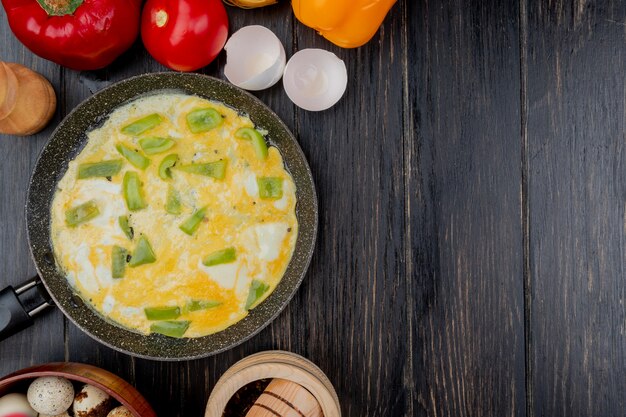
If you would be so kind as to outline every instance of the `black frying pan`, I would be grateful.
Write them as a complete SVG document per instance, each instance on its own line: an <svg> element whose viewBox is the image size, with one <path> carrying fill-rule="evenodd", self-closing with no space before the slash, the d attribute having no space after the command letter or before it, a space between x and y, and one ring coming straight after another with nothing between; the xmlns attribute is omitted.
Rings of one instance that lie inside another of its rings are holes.
<svg viewBox="0 0 626 417"><path fill-rule="evenodd" d="M230 348L252 337L272 321L285 307L299 286L307 270L315 244L318 220L317 199L310 169L300 147L292 134L276 114L252 95L222 81L206 76L194 74L159 73L139 76L119 82L97 93L82 103L65 118L54 132L39 156L30 183L26 207L27 229L31 252L41 281L53 301L71 321L93 338L112 348L135 356L160 360L187 360L215 354ZM76 295L58 268L54 259L50 236L50 207L58 182L66 171L68 164L85 145L87 138L85 133L102 123L114 109L140 96L154 94L164 90L183 92L222 102L248 115L254 123L269 132L268 139L283 155L285 163L295 182L297 199L296 214L299 224L299 233L293 257L282 280L271 295L239 322L219 333L195 339L176 339L155 335L145 336L123 328L105 319L93 310ZM16 295L40 283L35 278L16 290L10 287L0 292L0 340L31 323L33 315L46 306L47 302L30 312L25 311Z"/></svg>

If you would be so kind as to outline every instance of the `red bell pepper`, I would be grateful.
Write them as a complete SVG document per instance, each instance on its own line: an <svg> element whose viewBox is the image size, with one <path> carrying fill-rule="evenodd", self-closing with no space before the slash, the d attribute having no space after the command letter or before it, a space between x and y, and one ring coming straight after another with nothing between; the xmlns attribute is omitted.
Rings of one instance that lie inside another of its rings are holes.
<svg viewBox="0 0 626 417"><path fill-rule="evenodd" d="M91 70L105 67L131 46L138 35L141 6L141 0L2 0L11 29L19 40L35 54L69 68L80 70Z"/></svg>

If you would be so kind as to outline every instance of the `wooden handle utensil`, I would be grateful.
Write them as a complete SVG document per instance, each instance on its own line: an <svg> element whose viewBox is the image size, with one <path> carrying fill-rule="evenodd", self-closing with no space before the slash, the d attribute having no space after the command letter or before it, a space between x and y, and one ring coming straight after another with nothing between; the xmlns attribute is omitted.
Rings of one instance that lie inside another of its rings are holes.
<svg viewBox="0 0 626 417"><path fill-rule="evenodd" d="M323 417L323 413L317 400L309 391L297 383L282 379L273 379L263 392L255 402L246 415L246 417Z"/></svg>

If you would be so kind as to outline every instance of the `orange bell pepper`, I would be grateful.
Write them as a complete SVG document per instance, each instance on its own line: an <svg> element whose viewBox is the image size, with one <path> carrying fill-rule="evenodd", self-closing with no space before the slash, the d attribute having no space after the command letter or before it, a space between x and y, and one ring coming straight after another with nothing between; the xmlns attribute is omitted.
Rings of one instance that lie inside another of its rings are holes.
<svg viewBox="0 0 626 417"><path fill-rule="evenodd" d="M353 48L361 46L368 42L374 35L382 23L387 13L397 0L292 0L292 5L296 18L304 24L317 30L320 34L331 42L343 48Z"/></svg>

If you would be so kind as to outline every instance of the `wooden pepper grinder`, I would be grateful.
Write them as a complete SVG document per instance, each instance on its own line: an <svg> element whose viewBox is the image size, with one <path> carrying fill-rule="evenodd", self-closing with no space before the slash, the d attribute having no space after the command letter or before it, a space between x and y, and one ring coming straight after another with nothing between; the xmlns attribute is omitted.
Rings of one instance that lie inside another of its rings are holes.
<svg viewBox="0 0 626 417"><path fill-rule="evenodd" d="M56 98L53 87L43 76L30 69L15 63L0 62L0 134L21 135L19 136L31 135L40 131L48 124L56 109Z"/></svg>
<svg viewBox="0 0 626 417"><path fill-rule="evenodd" d="M324 417L319 404L314 396L307 390L297 383L282 379L273 379L270 383L248 411L245 417Z"/></svg>

